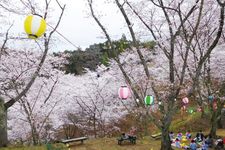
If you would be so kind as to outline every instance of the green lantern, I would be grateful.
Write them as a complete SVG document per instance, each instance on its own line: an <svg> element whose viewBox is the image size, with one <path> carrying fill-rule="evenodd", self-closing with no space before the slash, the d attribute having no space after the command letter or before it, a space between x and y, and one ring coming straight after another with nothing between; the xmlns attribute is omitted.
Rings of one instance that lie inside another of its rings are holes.
<svg viewBox="0 0 225 150"><path fill-rule="evenodd" d="M191 108L187 111L191 114L194 112L193 108Z"/></svg>
<svg viewBox="0 0 225 150"><path fill-rule="evenodd" d="M145 98L145 104L148 105L152 105L154 102L154 97L151 95L147 95Z"/></svg>

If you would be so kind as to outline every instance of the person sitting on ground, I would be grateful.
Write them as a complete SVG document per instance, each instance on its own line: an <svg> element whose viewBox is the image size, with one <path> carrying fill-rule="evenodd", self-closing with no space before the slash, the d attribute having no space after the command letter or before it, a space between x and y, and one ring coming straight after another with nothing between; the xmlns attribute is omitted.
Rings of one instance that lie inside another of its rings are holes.
<svg viewBox="0 0 225 150"><path fill-rule="evenodd" d="M134 134L135 136L136 129L133 127L131 127L130 132L129 130L128 134L133 136Z"/></svg>
<svg viewBox="0 0 225 150"><path fill-rule="evenodd" d="M178 140L180 141L182 138L182 133L179 131L177 135Z"/></svg>
<svg viewBox="0 0 225 150"><path fill-rule="evenodd" d="M131 127L130 131L128 133L129 136L135 136L136 130L136 128L135 127Z"/></svg>
<svg viewBox="0 0 225 150"><path fill-rule="evenodd" d="M172 142L174 138L174 133L171 131L169 134L170 141Z"/></svg>
<svg viewBox="0 0 225 150"><path fill-rule="evenodd" d="M204 133L203 135L202 130L200 130L196 135L196 139L195 137L196 142L202 142L204 138Z"/></svg>
<svg viewBox="0 0 225 150"><path fill-rule="evenodd" d="M211 135L209 134L205 141L205 142L208 146L210 148L214 147L213 146L213 140Z"/></svg>
<svg viewBox="0 0 225 150"><path fill-rule="evenodd" d="M186 139L189 140L191 139L191 134L189 129L186 133Z"/></svg>
<svg viewBox="0 0 225 150"><path fill-rule="evenodd" d="M189 147L190 149L191 150L197 150L197 145L194 140L192 140Z"/></svg>
<svg viewBox="0 0 225 150"><path fill-rule="evenodd" d="M121 138L124 139L128 139L129 138L127 134L123 133L122 132Z"/></svg>
<svg viewBox="0 0 225 150"><path fill-rule="evenodd" d="M175 145L177 148L181 148L181 146L180 141L177 137L175 141Z"/></svg>
<svg viewBox="0 0 225 150"><path fill-rule="evenodd" d="M208 144L203 140L201 148L201 150L208 150Z"/></svg>
<svg viewBox="0 0 225 150"><path fill-rule="evenodd" d="M216 141L216 145L215 150L224 150L224 144L222 138L221 137Z"/></svg>

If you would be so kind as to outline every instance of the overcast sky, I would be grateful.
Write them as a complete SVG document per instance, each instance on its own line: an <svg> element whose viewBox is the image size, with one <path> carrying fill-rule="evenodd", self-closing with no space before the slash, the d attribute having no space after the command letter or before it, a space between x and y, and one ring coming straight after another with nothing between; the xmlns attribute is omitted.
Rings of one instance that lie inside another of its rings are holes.
<svg viewBox="0 0 225 150"><path fill-rule="evenodd" d="M71 41L74 44L83 48L85 48L94 43L105 41L104 37L100 29L97 25L93 18L89 15L89 8L86 0L61 0L61 3L65 3L66 7L65 12L59 27L58 31ZM112 38L116 39L120 38L123 33L128 33L127 29L125 28L125 24L124 20L115 4L103 2L106 0L94 0L94 8L99 15L101 15L101 20L106 27L112 37ZM61 40L54 45L53 51L64 51L65 49L74 51L75 47L62 38L55 32L55 36ZM25 16L20 16L13 19L15 23L13 28L12 32L19 34L24 33L23 22L24 24ZM53 2L54 11L51 14L53 20L59 16L60 8L59 10ZM42 2L45 0L41 0ZM12 20L12 18L9 19Z"/></svg>
<svg viewBox="0 0 225 150"><path fill-rule="evenodd" d="M97 25L93 18L92 19L89 15L89 8L86 2L86 0L67 0L67 4L65 14L61 24L58 31L62 33L75 44L82 47L86 47L91 44L102 41L105 39L101 39L104 37L100 29ZM102 2L105 0L97 0L97 2L95 6L94 4L94 9L99 13L97 14L101 14L101 20L106 26L113 38L117 38L121 37L122 33L127 32L123 30L125 25L124 21L117 8L114 3L109 4ZM68 48L72 48L74 47L67 42L65 41L61 44Z"/></svg>

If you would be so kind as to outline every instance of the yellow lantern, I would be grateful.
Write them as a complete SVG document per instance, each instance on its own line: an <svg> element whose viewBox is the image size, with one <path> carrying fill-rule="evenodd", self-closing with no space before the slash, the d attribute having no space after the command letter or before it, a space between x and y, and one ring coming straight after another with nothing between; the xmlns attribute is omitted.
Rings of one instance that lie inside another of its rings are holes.
<svg viewBox="0 0 225 150"><path fill-rule="evenodd" d="M24 27L25 31L28 35L29 38L34 39L41 37L45 32L46 28L46 22L41 16L34 14L36 15L31 15L27 16L27 17L24 22Z"/></svg>

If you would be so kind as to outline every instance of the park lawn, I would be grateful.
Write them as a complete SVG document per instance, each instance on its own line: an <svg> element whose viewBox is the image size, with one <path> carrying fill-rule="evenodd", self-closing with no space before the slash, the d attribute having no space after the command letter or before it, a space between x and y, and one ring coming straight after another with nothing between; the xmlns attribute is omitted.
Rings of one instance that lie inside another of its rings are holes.
<svg viewBox="0 0 225 150"><path fill-rule="evenodd" d="M71 150L149 150L153 149L154 150L158 150L160 145L160 141L159 140L155 141L153 139L150 143L150 138L146 137L142 140L137 140L137 144L133 145L126 141L127 142L123 142L121 146L117 144L117 142L116 138L106 138L94 140L89 140L85 142L86 143L82 145L76 144L73 148L72 146Z"/></svg>
<svg viewBox="0 0 225 150"><path fill-rule="evenodd" d="M71 150L159 150L160 148L161 141L159 140L153 140L149 137L146 137L140 140L137 140L137 142L135 145L131 144L128 142L123 142L122 145L118 145L117 142L116 138L106 138L94 140L91 139L85 142L84 143L83 145L79 144L75 144L72 148L71 146Z"/></svg>
<svg viewBox="0 0 225 150"><path fill-rule="evenodd" d="M77 142L69 149L72 150L159 150L161 141L159 140L154 140L152 139L148 136L147 136L142 139L138 139L136 145L133 145L128 142L122 143L122 146L118 145L117 146L117 142L116 138L108 138L90 139L84 141L84 144L79 144L79 142ZM40 146L38 147L26 147L14 148L16 147L8 148L1 148L0 150L46 150L46 146ZM220 129L217 131L217 135L224 137L225 137L225 129ZM209 132L204 132L204 134L207 134ZM179 150L175 148L174 150ZM66 148L64 149L66 150ZM194 136L194 133L193 134Z"/></svg>
<svg viewBox="0 0 225 150"><path fill-rule="evenodd" d="M137 144L134 145L129 143L129 142L122 143L122 146L118 145L117 146L117 142L116 138L108 138L94 139L90 139L84 142L84 144L79 144L79 142L75 143L70 149L71 150L159 150L160 148L160 140L151 140L150 137L146 137L141 140L137 140ZM15 148L17 147L1 148L0 150L46 150L46 146L40 146L36 147L21 147ZM67 150L66 147L65 150Z"/></svg>
<svg viewBox="0 0 225 150"><path fill-rule="evenodd" d="M26 146L28 147L22 146L17 146L19 147L14 146L10 146L6 148L0 148L0 150L47 150L47 149L46 145L41 145L43 146L28 146L30 147ZM63 145L65 144L54 144L55 147L65 147L65 149L63 150L67 150L65 146Z"/></svg>
<svg viewBox="0 0 225 150"><path fill-rule="evenodd" d="M0 150L46 150L45 146L37 146L33 147L13 147L1 148Z"/></svg>
<svg viewBox="0 0 225 150"><path fill-rule="evenodd" d="M218 129L217 131L217 135L223 137L225 137L225 129Z"/></svg>

